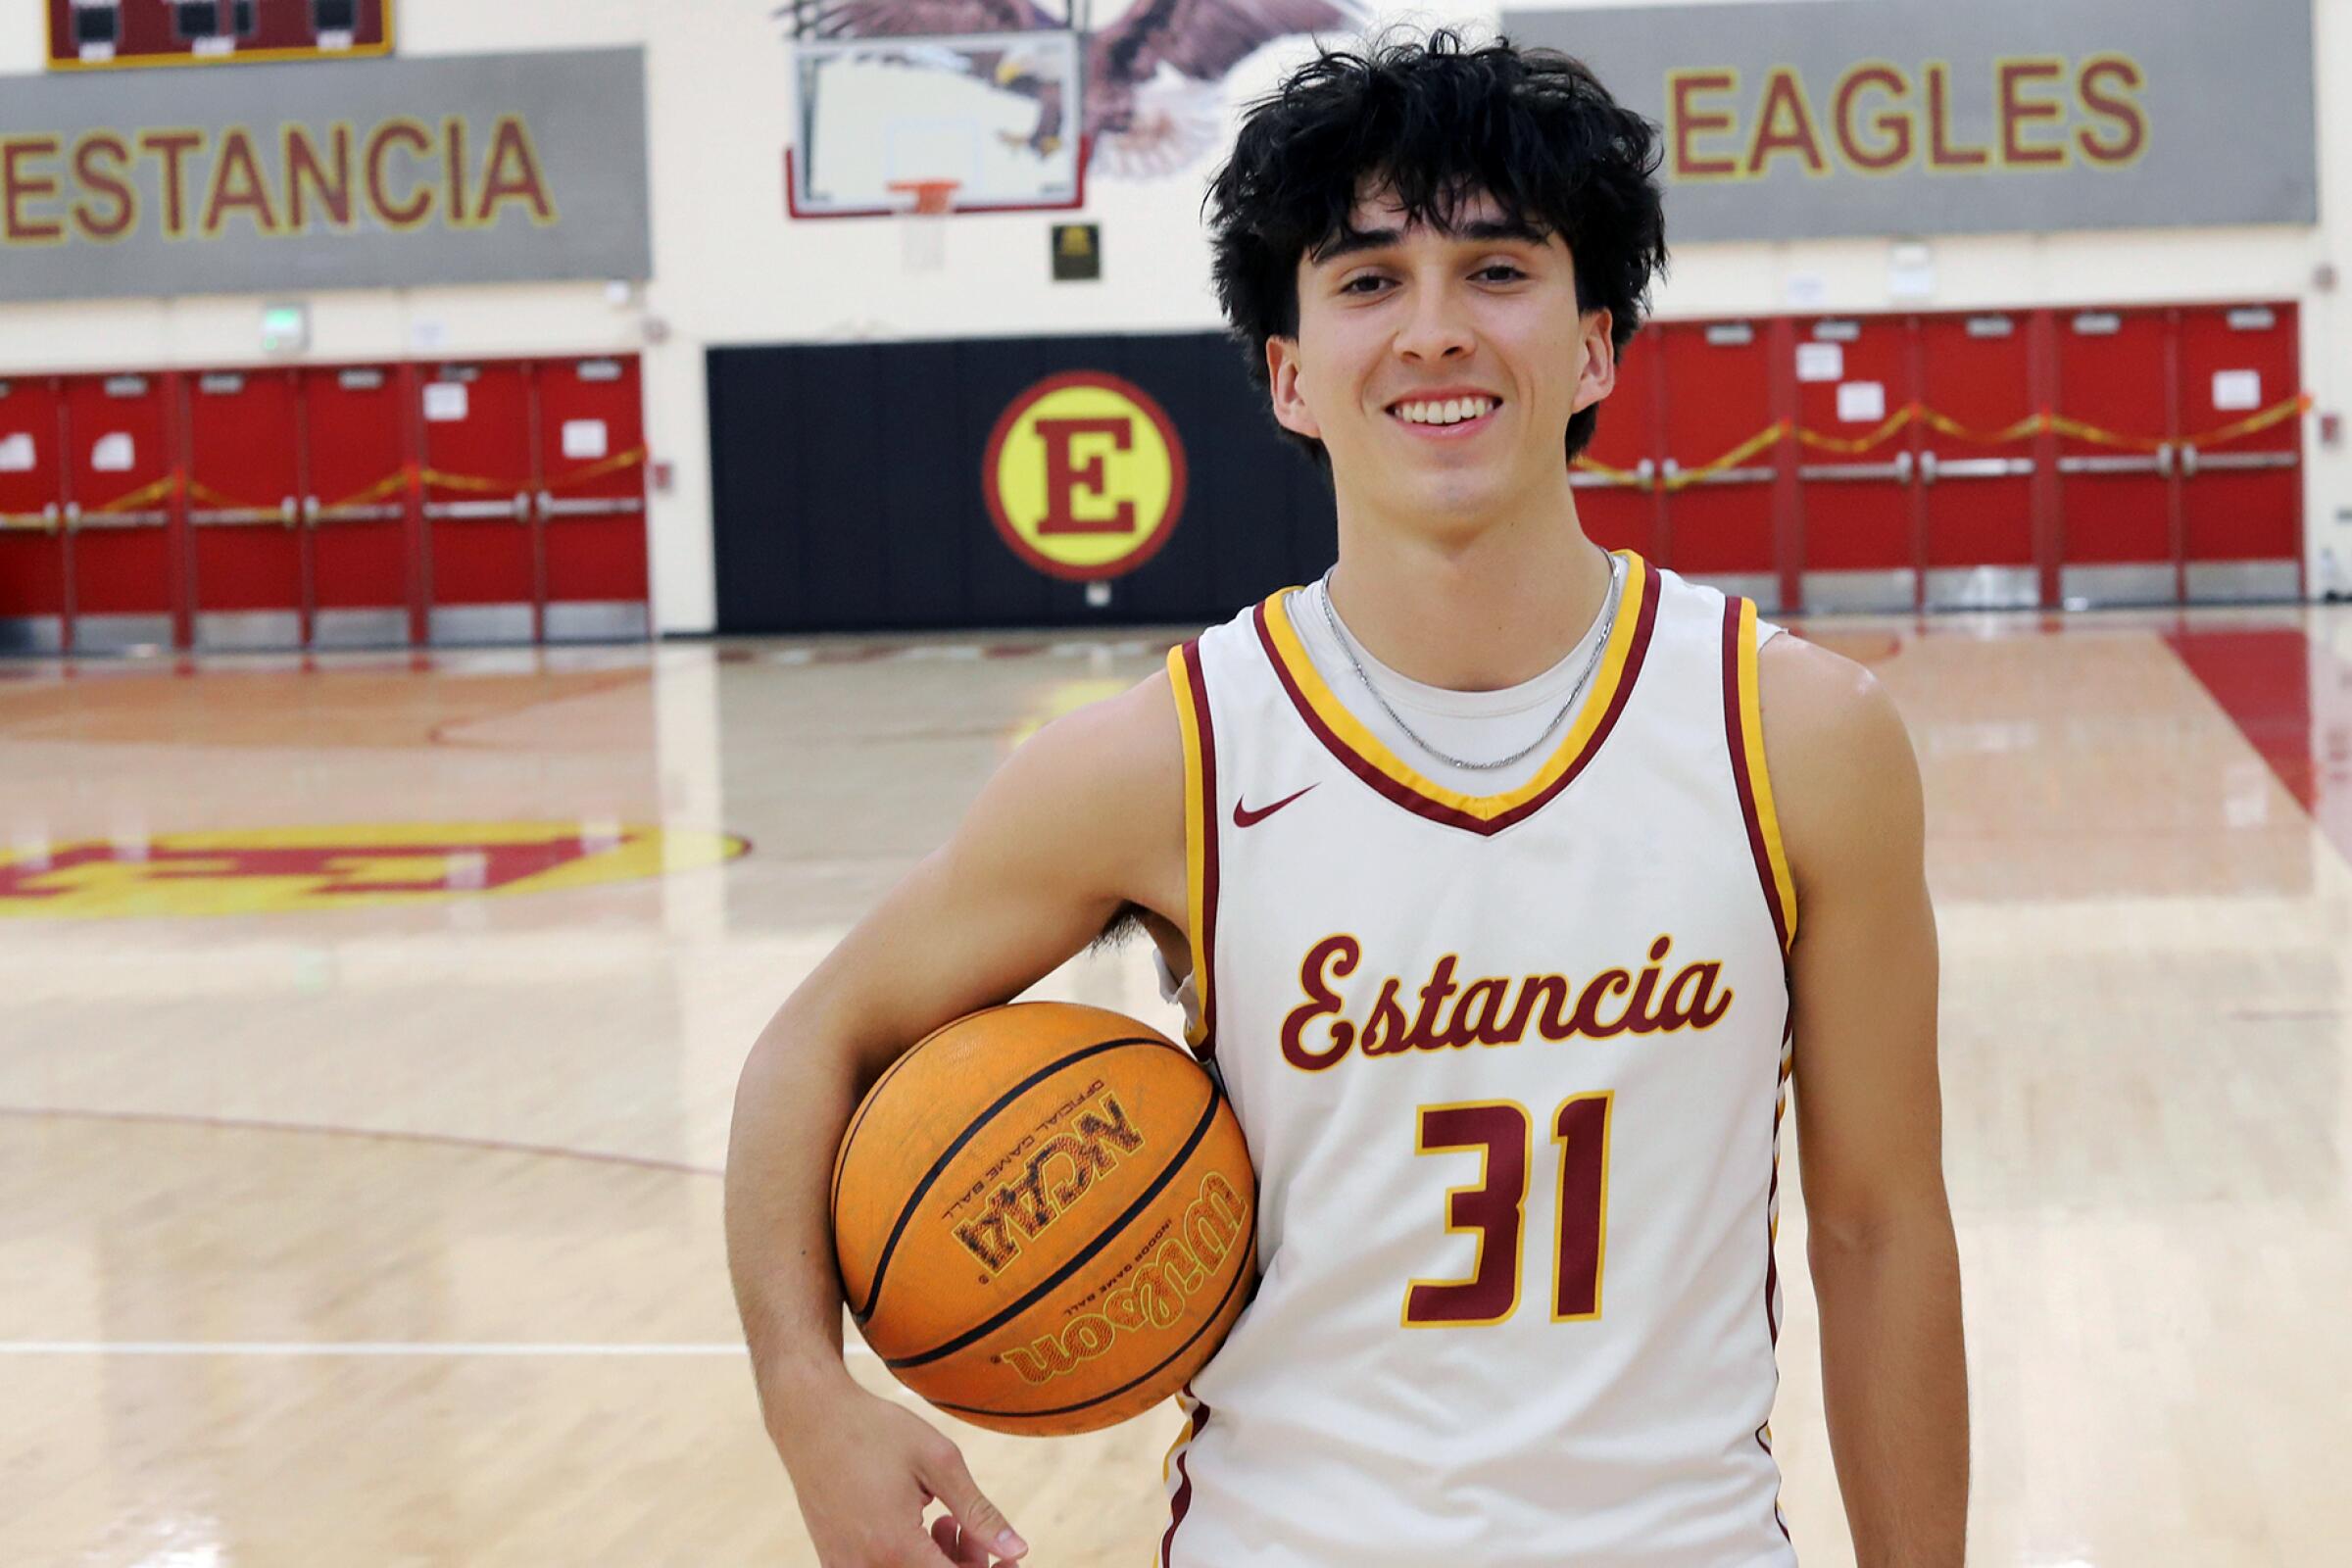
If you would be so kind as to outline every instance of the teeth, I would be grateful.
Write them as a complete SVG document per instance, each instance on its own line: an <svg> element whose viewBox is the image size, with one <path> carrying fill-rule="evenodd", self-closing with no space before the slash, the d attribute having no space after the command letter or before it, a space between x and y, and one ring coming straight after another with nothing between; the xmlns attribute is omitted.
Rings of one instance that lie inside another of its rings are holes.
<svg viewBox="0 0 2352 1568"><path fill-rule="evenodd" d="M1495 401L1483 397L1471 397L1435 402L1421 401L1399 404L1395 411L1396 416L1410 422L1438 425L1448 424L1483 416L1493 410Z"/></svg>

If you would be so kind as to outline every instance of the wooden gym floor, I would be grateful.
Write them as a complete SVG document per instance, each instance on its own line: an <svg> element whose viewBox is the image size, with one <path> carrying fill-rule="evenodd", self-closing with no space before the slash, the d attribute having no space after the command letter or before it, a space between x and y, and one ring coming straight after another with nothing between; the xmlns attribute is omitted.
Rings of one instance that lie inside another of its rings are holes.
<svg viewBox="0 0 2352 1568"><path fill-rule="evenodd" d="M160 1568L314 1568L318 1564L810 1564L787 1488L758 1427L722 1266L719 1173L738 1060L773 1005L879 891L934 843L1018 735L1149 673L1163 643L1033 640L982 646L848 643L0 667L0 1562ZM2049 1568L2306 1564L2341 1560L2352 1501L2335 1472L2352 1437L2352 609L1815 622L1808 634L1875 664L1906 711L1925 766L1943 954L1948 1166L1965 1262L1977 1450L1973 1563ZM1169 1410L1094 1439L1040 1443L955 1430L1046 1568L1144 1567L1161 1530L1158 1461L1177 1421ZM1776 1433L1794 1536L1808 1568L1851 1562L1822 1424L1801 1204L1790 1203L1781 1250L1790 1298ZM1166 1020L1135 948L1070 965L1041 990Z"/></svg>

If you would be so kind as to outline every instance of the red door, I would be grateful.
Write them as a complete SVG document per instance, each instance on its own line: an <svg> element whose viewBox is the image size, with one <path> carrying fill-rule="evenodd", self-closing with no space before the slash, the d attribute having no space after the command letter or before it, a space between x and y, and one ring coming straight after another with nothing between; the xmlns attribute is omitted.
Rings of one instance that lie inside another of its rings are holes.
<svg viewBox="0 0 2352 1568"><path fill-rule="evenodd" d="M2299 465L2302 424L2294 307L2182 308L2179 317L2182 445L2179 484L2184 526L2185 594L2190 601L2301 598L2303 481Z"/></svg>
<svg viewBox="0 0 2352 1568"><path fill-rule="evenodd" d="M1657 329L1666 388L1660 480L1665 492L1659 559L1674 569L1757 601L1768 612L1784 607L1775 532L1775 492L1783 444L1773 401L1768 346L1772 336L1760 324L1743 321L1665 324Z"/></svg>
<svg viewBox="0 0 2352 1568"><path fill-rule="evenodd" d="M2175 460L2171 337L2164 312L2080 311L2062 318L2056 326L2060 594L2066 607L2176 601L2180 554L2171 480Z"/></svg>
<svg viewBox="0 0 2352 1568"><path fill-rule="evenodd" d="M307 470L303 511L309 525L312 567L312 643L319 647L392 646L421 640L424 634L416 561L418 532L409 472L413 398L400 371L373 366L301 371L301 400Z"/></svg>
<svg viewBox="0 0 2352 1568"><path fill-rule="evenodd" d="M80 651L120 649L142 645L186 647L188 631L177 567L172 393L176 378L171 375L118 374L66 377L68 564L74 589L72 646Z"/></svg>
<svg viewBox="0 0 2352 1568"><path fill-rule="evenodd" d="M1796 420L1805 452L1798 472L1802 521L1801 595L1806 610L1910 611L1917 604L1919 545L1914 506L1914 432L1897 420L1914 396L1913 339L1908 317L1797 319L1795 349Z"/></svg>
<svg viewBox="0 0 2352 1568"><path fill-rule="evenodd" d="M1630 548L1662 565L1663 496L1654 482L1664 448L1660 434L1665 396L1661 328L1654 324L1642 331L1619 359L1615 388L1599 405L1593 438L1570 475L1580 521L1586 536L1611 549Z"/></svg>
<svg viewBox="0 0 2352 1568"><path fill-rule="evenodd" d="M47 378L0 379L0 652L61 653L69 612L67 553L63 533L62 421L55 383Z"/></svg>
<svg viewBox="0 0 2352 1568"><path fill-rule="evenodd" d="M1920 323L1922 401L1932 416L1918 427L1918 469L1925 533L1925 603L1928 609L2029 608L2041 602L2033 507L2036 426L2028 319L2003 313L1925 318Z"/></svg>
<svg viewBox="0 0 2352 1568"><path fill-rule="evenodd" d="M521 363L440 366L429 372L421 387L427 618L430 639L436 643L527 643L538 638L543 574L532 496L540 487L535 469L529 368Z"/></svg>
<svg viewBox="0 0 2352 1568"><path fill-rule="evenodd" d="M292 371L209 371L184 382L188 484L187 517L193 562L194 638L199 649L298 648L305 640L305 566L299 509L297 400Z"/></svg>
<svg viewBox="0 0 2352 1568"><path fill-rule="evenodd" d="M643 639L649 634L642 391L636 360L599 359L547 362L537 367L539 469L545 477L538 498L545 562L544 636L548 641Z"/></svg>

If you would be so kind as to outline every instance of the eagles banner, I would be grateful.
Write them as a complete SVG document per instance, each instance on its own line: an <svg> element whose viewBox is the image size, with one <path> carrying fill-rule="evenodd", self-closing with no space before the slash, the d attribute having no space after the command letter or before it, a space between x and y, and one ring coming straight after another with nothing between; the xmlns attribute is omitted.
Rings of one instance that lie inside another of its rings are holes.
<svg viewBox="0 0 2352 1568"><path fill-rule="evenodd" d="M2309 0L2234 0L2230 5L2148 5L2142 0L1767 0L1763 2L1593 10L1506 9L1502 30L1521 45L1552 45L1586 61L1618 99L1662 126L1671 242L2317 221L2316 135L2312 11Z"/></svg>

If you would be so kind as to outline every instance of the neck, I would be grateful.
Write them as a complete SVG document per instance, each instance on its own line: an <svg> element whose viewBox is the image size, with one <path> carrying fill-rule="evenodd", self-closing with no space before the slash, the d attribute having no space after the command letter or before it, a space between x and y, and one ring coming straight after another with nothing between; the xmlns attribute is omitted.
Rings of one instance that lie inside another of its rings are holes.
<svg viewBox="0 0 2352 1568"><path fill-rule="evenodd" d="M1585 537L1571 496L1559 514L1498 523L1464 537L1437 539L1352 521L1344 506L1339 520L1339 563L1329 582L1333 605L1358 642L1380 662L1423 684L1458 691L1494 691L1531 679L1564 658L1599 615L1610 582L1609 558Z"/></svg>

